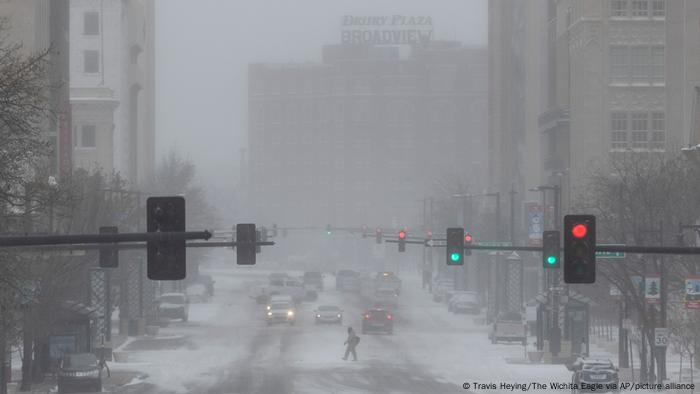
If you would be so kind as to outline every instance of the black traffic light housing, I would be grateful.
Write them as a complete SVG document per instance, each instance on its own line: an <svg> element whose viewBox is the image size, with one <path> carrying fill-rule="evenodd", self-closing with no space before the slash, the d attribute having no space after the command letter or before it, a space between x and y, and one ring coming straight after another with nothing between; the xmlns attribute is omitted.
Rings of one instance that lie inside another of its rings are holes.
<svg viewBox="0 0 700 394"><path fill-rule="evenodd" d="M118 249L112 245L107 244L101 246L99 256L99 264L101 268L118 268L118 258L119 256ZM99 234L117 234L119 229L115 226L106 226L99 228Z"/></svg>
<svg viewBox="0 0 700 394"><path fill-rule="evenodd" d="M560 231L543 231L542 250L542 254L543 268L548 269L556 269L561 268L560 249Z"/></svg>
<svg viewBox="0 0 700 394"><path fill-rule="evenodd" d="M147 241L147 277L152 280L183 280L186 276L186 251L185 238L177 240ZM186 228L185 223L185 199L181 196L173 196L171 197L148 197L147 202L147 232L184 232Z"/></svg>
<svg viewBox="0 0 700 394"><path fill-rule="evenodd" d="M464 238L464 246L472 246L473 244L473 238L471 234L469 233L465 233ZM466 249L465 247L464 252L464 256L471 256L472 252L471 249Z"/></svg>
<svg viewBox="0 0 700 394"><path fill-rule="evenodd" d="M565 283L595 283L596 265L595 249L596 247L596 220L594 215L566 215L564 218L564 277Z"/></svg>
<svg viewBox="0 0 700 394"><path fill-rule="evenodd" d="M256 228L255 224L250 223L236 224L236 246L235 246L238 265L254 265L256 261Z"/></svg>
<svg viewBox="0 0 700 394"><path fill-rule="evenodd" d="M464 263L464 228L448 228L446 234L446 257L447 265L463 265Z"/></svg>
<svg viewBox="0 0 700 394"><path fill-rule="evenodd" d="M381 228L377 228L375 231L375 237L377 245L382 243L383 233L382 235L382 230Z"/></svg>
<svg viewBox="0 0 700 394"><path fill-rule="evenodd" d="M398 234L398 251L401 252L405 252L406 248L406 234L407 234L405 230L401 230Z"/></svg>

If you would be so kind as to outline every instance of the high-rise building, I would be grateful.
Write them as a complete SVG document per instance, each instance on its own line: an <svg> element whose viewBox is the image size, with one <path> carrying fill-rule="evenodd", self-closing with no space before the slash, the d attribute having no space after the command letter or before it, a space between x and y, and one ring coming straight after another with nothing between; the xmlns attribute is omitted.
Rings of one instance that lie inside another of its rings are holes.
<svg viewBox="0 0 700 394"><path fill-rule="evenodd" d="M399 226L421 223L421 198L435 194L436 183L455 181L445 178L445 174L484 173L486 166L487 57L485 48L469 48L455 42L434 41L412 47L410 53L404 54L396 47L336 45L323 47L323 62L311 64L252 64L249 68L249 152L248 203L259 220L284 224L381 225ZM472 190L482 190L475 182Z"/></svg>
<svg viewBox="0 0 700 394"><path fill-rule="evenodd" d="M152 180L155 163L155 49L154 45L155 29L154 0L106 1L70 0L71 78L71 102L73 114L73 130L74 166L118 171L136 186L143 187Z"/></svg>

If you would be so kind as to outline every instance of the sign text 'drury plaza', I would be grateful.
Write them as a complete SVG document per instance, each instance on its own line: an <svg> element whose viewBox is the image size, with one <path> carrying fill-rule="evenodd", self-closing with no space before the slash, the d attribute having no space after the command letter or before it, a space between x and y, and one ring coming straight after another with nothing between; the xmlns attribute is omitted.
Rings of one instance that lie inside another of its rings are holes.
<svg viewBox="0 0 700 394"><path fill-rule="evenodd" d="M432 25L432 18L428 16L406 16L402 15L382 16L360 16L344 15L342 19L341 42L345 44L380 45L400 45L425 43L430 41L433 32Z"/></svg>

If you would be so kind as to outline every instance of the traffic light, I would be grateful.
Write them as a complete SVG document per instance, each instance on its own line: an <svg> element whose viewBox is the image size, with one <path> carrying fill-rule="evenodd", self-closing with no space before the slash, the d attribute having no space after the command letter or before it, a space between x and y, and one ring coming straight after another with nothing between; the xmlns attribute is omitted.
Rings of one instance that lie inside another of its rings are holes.
<svg viewBox="0 0 700 394"><path fill-rule="evenodd" d="M544 231L543 234L542 252L543 264L543 268L548 269L561 267L560 258L560 236L559 231Z"/></svg>
<svg viewBox="0 0 700 394"><path fill-rule="evenodd" d="M466 233L464 236L464 246L472 246L473 242L473 238L471 234L470 233ZM471 249L464 249L464 256L469 256L473 253L471 253Z"/></svg>
<svg viewBox="0 0 700 394"><path fill-rule="evenodd" d="M463 256L464 250L464 240L465 236L463 228L448 228L446 236L446 251L447 265L464 265L464 260Z"/></svg>
<svg viewBox="0 0 700 394"><path fill-rule="evenodd" d="M595 256L596 240L596 223L595 216L591 215L566 215L564 219L564 278L566 283L595 283L595 268L596 260Z"/></svg>
<svg viewBox="0 0 700 394"><path fill-rule="evenodd" d="M401 252L405 252L406 246L405 242L406 240L406 232L405 230L401 230L398 234L398 251Z"/></svg>
<svg viewBox="0 0 700 394"><path fill-rule="evenodd" d="M426 240L432 240L433 234L434 233L430 230L428 230L426 234Z"/></svg>
<svg viewBox="0 0 700 394"><path fill-rule="evenodd" d="M327 235L331 235L332 233L332 228L330 224L329 223L326 227L326 231Z"/></svg>
<svg viewBox="0 0 700 394"><path fill-rule="evenodd" d="M237 224L236 227L236 246L235 246L238 265L254 265L256 262L256 247L255 243L257 234L255 224L249 223L244 224Z"/></svg>
<svg viewBox="0 0 700 394"><path fill-rule="evenodd" d="M382 230L381 228L377 228L375 231L375 236L377 245L382 243Z"/></svg>
<svg viewBox="0 0 700 394"><path fill-rule="evenodd" d="M147 241L147 277L152 280L183 280L186 276L186 258L185 239L178 240ZM147 232L184 232L186 228L185 223L185 198L180 196L172 197L148 197L147 202Z"/></svg>
<svg viewBox="0 0 700 394"><path fill-rule="evenodd" d="M101 268L118 268L118 258L119 256L118 249L107 245L103 245L100 249L99 260L99 264ZM114 234L118 233L118 228L115 226L108 226L104 227L99 227L99 234Z"/></svg>

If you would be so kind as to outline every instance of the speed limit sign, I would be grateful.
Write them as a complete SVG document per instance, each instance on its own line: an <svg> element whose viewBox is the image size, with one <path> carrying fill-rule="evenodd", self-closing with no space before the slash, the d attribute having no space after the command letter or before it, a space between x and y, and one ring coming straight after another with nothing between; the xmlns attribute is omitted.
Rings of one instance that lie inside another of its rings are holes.
<svg viewBox="0 0 700 394"><path fill-rule="evenodd" d="M655 328L655 346L660 347L666 347L668 344L668 339L669 335L668 328Z"/></svg>

